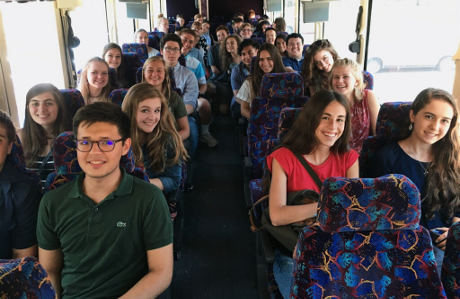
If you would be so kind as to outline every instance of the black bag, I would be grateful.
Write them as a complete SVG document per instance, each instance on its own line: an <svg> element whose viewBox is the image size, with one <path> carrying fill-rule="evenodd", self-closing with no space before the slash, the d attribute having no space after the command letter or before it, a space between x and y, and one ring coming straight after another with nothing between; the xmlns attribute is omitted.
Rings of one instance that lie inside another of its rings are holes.
<svg viewBox="0 0 460 299"><path fill-rule="evenodd" d="M250 212L251 230L254 232L264 228L287 249L291 252L293 252L296 245L298 236L303 227L313 225L316 221L316 215L303 221L281 226L273 226L269 214L269 208L265 208L261 218L261 222L262 226L255 224L254 208L262 204L268 204L268 194L256 202L253 206ZM319 198L319 194L315 191L309 189L287 193L287 205L300 205L318 202ZM295 154L301 163L319 187L321 189L322 185L321 181L317 175L301 155Z"/></svg>

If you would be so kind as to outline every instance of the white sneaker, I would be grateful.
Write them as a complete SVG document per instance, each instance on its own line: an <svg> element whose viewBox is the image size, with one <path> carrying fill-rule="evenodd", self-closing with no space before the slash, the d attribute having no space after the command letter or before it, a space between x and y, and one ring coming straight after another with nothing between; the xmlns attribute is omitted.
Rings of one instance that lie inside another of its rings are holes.
<svg viewBox="0 0 460 299"><path fill-rule="evenodd" d="M219 144L218 143L216 139L208 132L200 137L200 142L206 143L208 147L214 147Z"/></svg>

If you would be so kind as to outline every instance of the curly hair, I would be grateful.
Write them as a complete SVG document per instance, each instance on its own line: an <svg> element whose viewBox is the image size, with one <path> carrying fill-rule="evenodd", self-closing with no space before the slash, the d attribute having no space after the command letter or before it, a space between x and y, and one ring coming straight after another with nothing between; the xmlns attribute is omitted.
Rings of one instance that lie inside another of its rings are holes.
<svg viewBox="0 0 460 299"><path fill-rule="evenodd" d="M319 51L324 50L329 51L334 61L336 61L339 57L331 42L326 39L324 40L318 40L313 43L307 48L304 60L302 66L301 74L304 80L306 86L312 86L315 91L329 88L328 79L328 74L323 71L318 69L315 64L314 57ZM308 90L307 88L304 90Z"/></svg>
<svg viewBox="0 0 460 299"><path fill-rule="evenodd" d="M226 37L223 42L219 49L219 55L221 59L221 66L222 70L220 71L227 71L233 61L233 58L231 54L227 51L226 46L227 41L232 38L235 39L238 48L242 41L242 40L240 36L235 34L231 34Z"/></svg>
<svg viewBox="0 0 460 299"><path fill-rule="evenodd" d="M146 140L151 164L146 166L156 172L160 173L164 171L165 167L177 164L181 159L186 160L188 156L183 144L182 140L176 129L174 117L168 107L167 101L163 94L148 83L139 83L130 88L124 99L122 106L122 110L131 118L131 131L132 147L135 158L136 165L143 165L143 156L141 146L141 141L139 135L139 128L137 122L137 117L138 107L141 102L147 99L154 99L156 98L161 100L161 114L160 119L153 131L147 134ZM168 145L175 149L175 156L171 159L166 159L166 147Z"/></svg>

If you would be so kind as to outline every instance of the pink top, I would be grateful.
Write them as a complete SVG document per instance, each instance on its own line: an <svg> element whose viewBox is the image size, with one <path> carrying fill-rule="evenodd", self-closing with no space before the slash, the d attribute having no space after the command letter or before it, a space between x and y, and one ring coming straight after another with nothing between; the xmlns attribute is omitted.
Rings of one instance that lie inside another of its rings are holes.
<svg viewBox="0 0 460 299"><path fill-rule="evenodd" d="M287 176L287 192L293 192L308 189L317 191L319 193L320 191L317 185L301 163L289 149L283 147L278 149L267 157L267 164L271 172L273 159L276 159L286 172ZM359 156L356 151L352 150L344 153L331 153L324 163L320 165L314 165L306 161L308 163L322 181L330 177L346 177L346 172L357 160Z"/></svg>
<svg viewBox="0 0 460 299"><path fill-rule="evenodd" d="M351 122L352 132L349 145L353 149L360 153L361 151L364 140L371 135L370 114L368 102L368 90L364 89L364 98L360 101L356 101L350 108Z"/></svg>

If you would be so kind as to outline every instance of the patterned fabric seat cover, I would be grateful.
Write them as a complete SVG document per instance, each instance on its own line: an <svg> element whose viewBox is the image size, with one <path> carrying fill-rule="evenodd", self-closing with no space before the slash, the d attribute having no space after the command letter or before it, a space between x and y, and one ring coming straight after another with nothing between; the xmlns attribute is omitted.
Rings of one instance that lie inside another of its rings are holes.
<svg viewBox="0 0 460 299"><path fill-rule="evenodd" d="M45 192L52 190L76 178L78 174L82 172L82 170L78 162L76 146L73 132L63 132L56 139L53 146L53 155L55 166L55 171L48 176L45 188ZM125 168L126 172L139 178L148 181L148 178L143 168L135 167L133 151L130 149L127 154L121 157L120 164L121 167Z"/></svg>
<svg viewBox="0 0 460 299"><path fill-rule="evenodd" d="M324 181L318 208L318 223L303 229L299 236L295 257L293 285L290 298L446 298L437 270L429 232L418 224L421 214L420 194L415 184L403 175L388 175L374 179L330 178Z"/></svg>
<svg viewBox="0 0 460 299"><path fill-rule="evenodd" d="M303 96L304 85L301 76L296 73L283 73L277 74L273 73L264 75L261 86L260 97L253 99L250 110L250 116L248 128L248 154L252 163L252 178L258 178L262 177L263 164L265 160L266 156L267 143L272 139L276 138L278 131L278 123L281 110L286 107L303 107L308 98Z"/></svg>
<svg viewBox="0 0 460 299"><path fill-rule="evenodd" d="M360 177L372 177L372 167L371 163L376 153L383 147L399 140L400 138L400 129L406 122L409 118L409 113L411 105L411 102L396 102L392 103L384 103L380 108L376 128L376 136L371 136L365 139L363 145L359 160Z"/></svg>
<svg viewBox="0 0 460 299"><path fill-rule="evenodd" d="M33 298L52 299L57 298L55 291L44 269L35 257L27 257L20 259L0 259L0 298Z"/></svg>
<svg viewBox="0 0 460 299"><path fill-rule="evenodd" d="M123 54L128 53L135 53L137 54L142 65L143 65L148 58L148 53L147 48L145 44L133 43L124 43L122 46L122 50Z"/></svg>
<svg viewBox="0 0 460 299"><path fill-rule="evenodd" d="M452 224L449 230L443 263L442 274L442 282L446 292L447 298L452 299L456 299L460 298L460 222Z"/></svg>
<svg viewBox="0 0 460 299"><path fill-rule="evenodd" d="M113 103L120 107L121 107L122 104L124 99L128 91L128 89L115 89L110 93L109 98L111 101Z"/></svg>
<svg viewBox="0 0 460 299"><path fill-rule="evenodd" d="M136 72L139 67L142 66L142 62L141 62L137 53L123 53L122 57L123 61L124 73L125 80L126 80L130 87L136 83Z"/></svg>
<svg viewBox="0 0 460 299"><path fill-rule="evenodd" d="M363 80L365 84L365 89L373 90L374 84L374 79L372 74L367 71L364 71L362 72L363 76Z"/></svg>
<svg viewBox="0 0 460 299"><path fill-rule="evenodd" d="M81 93L78 89L61 89L60 91L63 96L64 101L65 103L65 107L68 113L69 117L73 119L74 116L77 111L80 107L84 106L84 101L83 97Z"/></svg>
<svg viewBox="0 0 460 299"><path fill-rule="evenodd" d="M41 186L41 183L39 175L34 171L26 168L26 165L24 153L20 140L17 134L16 134L12 147L10 154L7 155L6 160L7 163L15 168L21 172L27 175L33 179L37 182L37 185Z"/></svg>
<svg viewBox="0 0 460 299"><path fill-rule="evenodd" d="M282 109L280 114L279 121L279 125L277 138L280 140L285 136L287 132L291 129L294 122L302 110L302 108L297 108L287 107Z"/></svg>

